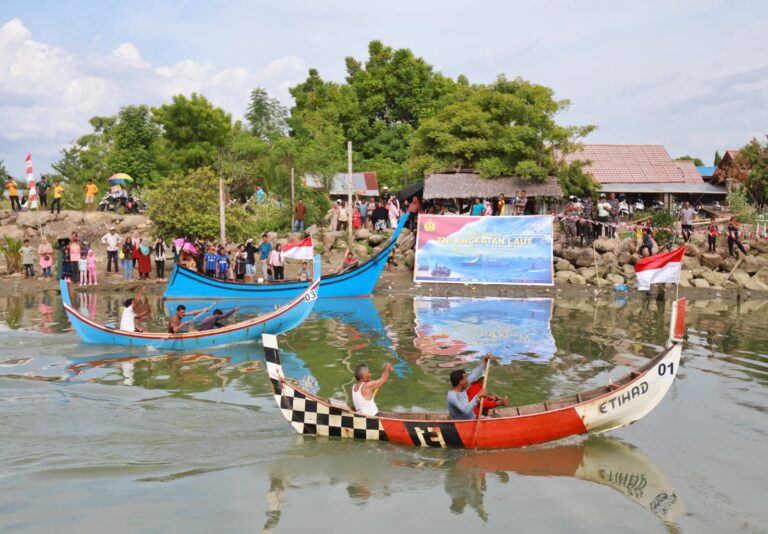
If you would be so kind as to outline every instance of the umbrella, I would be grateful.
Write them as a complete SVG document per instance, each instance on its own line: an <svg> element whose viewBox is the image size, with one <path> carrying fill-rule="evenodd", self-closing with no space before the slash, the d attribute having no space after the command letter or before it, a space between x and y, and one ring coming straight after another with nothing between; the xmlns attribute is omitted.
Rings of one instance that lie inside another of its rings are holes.
<svg viewBox="0 0 768 534"><path fill-rule="evenodd" d="M185 251L195 255L199 254L194 244L182 238L180 238L173 241L173 243L179 251Z"/></svg>
<svg viewBox="0 0 768 534"><path fill-rule="evenodd" d="M125 184L133 182L133 178L127 174L123 173L116 173L108 179L111 184Z"/></svg>

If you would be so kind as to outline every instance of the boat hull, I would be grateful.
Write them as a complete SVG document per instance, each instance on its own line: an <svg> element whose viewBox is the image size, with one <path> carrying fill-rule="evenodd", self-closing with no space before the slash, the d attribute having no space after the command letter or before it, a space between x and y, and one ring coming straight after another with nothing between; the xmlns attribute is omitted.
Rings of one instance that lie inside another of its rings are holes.
<svg viewBox="0 0 768 534"><path fill-rule="evenodd" d="M233 282L211 278L175 264L164 295L166 299L252 299L256 298L279 299L293 299L306 288L306 282L295 282L254 284ZM408 218L407 214L401 218L386 247L370 259L357 268L345 273L322 276L320 283L320 293L323 298L368 296L372 293L389 256Z"/></svg>

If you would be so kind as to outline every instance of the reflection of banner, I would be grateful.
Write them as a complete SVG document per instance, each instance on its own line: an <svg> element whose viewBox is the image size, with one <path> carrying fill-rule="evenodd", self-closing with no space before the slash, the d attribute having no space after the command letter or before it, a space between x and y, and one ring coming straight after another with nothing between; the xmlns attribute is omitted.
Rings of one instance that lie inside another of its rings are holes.
<svg viewBox="0 0 768 534"><path fill-rule="evenodd" d="M553 285L552 232L552 216L536 216L498 217L421 215L418 220L418 236L416 252L414 278L415 282L441 282L490 284Z"/></svg>
<svg viewBox="0 0 768 534"><path fill-rule="evenodd" d="M543 363L551 359L557 349L549 327L552 310L552 299L464 298L414 297L417 338L414 343L424 354L458 356L468 360L476 359L489 351L506 363L517 360L523 360Z"/></svg>

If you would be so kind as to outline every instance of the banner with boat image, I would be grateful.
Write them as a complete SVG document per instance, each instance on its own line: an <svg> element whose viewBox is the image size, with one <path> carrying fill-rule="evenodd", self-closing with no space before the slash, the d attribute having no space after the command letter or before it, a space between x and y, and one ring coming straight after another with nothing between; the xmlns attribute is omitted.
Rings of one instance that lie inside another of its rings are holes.
<svg viewBox="0 0 768 534"><path fill-rule="evenodd" d="M422 282L525 285L553 285L553 221L551 216L455 216L421 215L418 221L418 234L415 261L414 282Z"/></svg>

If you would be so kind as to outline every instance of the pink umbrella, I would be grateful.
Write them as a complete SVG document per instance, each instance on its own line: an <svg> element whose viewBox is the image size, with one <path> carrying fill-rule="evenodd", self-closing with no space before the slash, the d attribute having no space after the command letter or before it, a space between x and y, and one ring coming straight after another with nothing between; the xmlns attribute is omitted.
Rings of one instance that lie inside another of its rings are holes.
<svg viewBox="0 0 768 534"><path fill-rule="evenodd" d="M179 251L185 251L195 255L199 254L194 244L182 238L180 238L173 241L173 243Z"/></svg>

